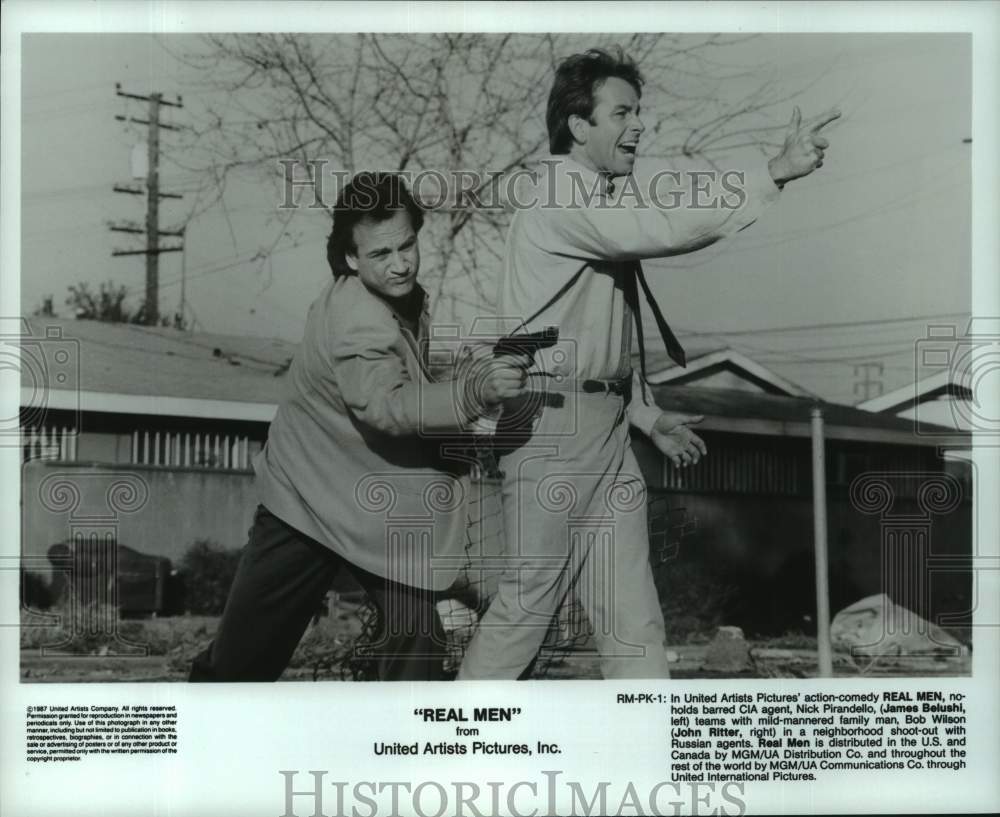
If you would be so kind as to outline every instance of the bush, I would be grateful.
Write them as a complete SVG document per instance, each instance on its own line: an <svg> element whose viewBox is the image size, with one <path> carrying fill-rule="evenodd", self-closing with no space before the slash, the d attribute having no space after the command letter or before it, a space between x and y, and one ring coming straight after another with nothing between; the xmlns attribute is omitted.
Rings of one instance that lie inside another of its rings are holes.
<svg viewBox="0 0 1000 817"><path fill-rule="evenodd" d="M668 640L672 644L708 641L718 626L730 623L727 619L727 609L736 592L734 585L718 575L711 567L698 560L673 560L654 568L654 579L663 609Z"/></svg>
<svg viewBox="0 0 1000 817"><path fill-rule="evenodd" d="M218 615L222 613L238 564L240 551L236 549L227 549L210 540L197 540L188 549L181 560L180 571L182 575L185 594L184 607L191 613L203 615Z"/></svg>
<svg viewBox="0 0 1000 817"><path fill-rule="evenodd" d="M36 610L48 610L54 602L52 588L40 574L21 568L21 607Z"/></svg>

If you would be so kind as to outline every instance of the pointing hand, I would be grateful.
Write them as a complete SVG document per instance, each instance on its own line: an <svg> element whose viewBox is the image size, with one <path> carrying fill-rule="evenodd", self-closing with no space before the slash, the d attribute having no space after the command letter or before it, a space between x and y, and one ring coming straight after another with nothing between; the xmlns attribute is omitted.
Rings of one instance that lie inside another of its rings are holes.
<svg viewBox="0 0 1000 817"><path fill-rule="evenodd" d="M787 129L783 147L780 153L769 162L769 168L773 179L779 187L792 180L806 176L823 165L825 151L829 146L829 141L818 133L821 129L841 116L840 110L832 109L820 115L811 127L803 128L800 109L796 105Z"/></svg>

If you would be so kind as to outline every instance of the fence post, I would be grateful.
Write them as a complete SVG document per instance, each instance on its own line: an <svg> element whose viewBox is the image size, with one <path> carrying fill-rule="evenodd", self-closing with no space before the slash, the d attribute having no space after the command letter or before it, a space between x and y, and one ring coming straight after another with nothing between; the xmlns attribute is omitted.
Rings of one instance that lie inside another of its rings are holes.
<svg viewBox="0 0 1000 817"><path fill-rule="evenodd" d="M824 427L821 409L813 406L811 413L812 459L813 491L815 569L817 620L818 677L833 677L830 619L828 562L825 454Z"/></svg>

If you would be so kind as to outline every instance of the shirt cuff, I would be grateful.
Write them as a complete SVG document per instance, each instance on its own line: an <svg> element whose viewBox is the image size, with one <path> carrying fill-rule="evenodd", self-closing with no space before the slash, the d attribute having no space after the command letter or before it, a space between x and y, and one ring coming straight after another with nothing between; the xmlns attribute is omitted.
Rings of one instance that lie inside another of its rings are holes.
<svg viewBox="0 0 1000 817"><path fill-rule="evenodd" d="M641 431L648 436L651 436L652 430L662 411L659 408L637 403L633 403L629 408L629 420L632 426Z"/></svg>
<svg viewBox="0 0 1000 817"><path fill-rule="evenodd" d="M745 189L749 202L758 202L762 204L767 204L773 202L780 196L781 190L776 184L770 172L768 159L761 164L745 172Z"/></svg>

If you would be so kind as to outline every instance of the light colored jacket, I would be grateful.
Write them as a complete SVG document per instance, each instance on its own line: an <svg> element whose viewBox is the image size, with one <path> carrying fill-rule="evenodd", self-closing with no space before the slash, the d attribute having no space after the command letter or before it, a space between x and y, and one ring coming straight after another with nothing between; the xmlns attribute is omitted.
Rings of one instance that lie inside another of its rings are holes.
<svg viewBox="0 0 1000 817"><path fill-rule="evenodd" d="M279 518L365 570L415 587L443 589L450 585L465 553L469 462L447 434L460 431L469 420L459 411L453 382L433 383L426 366L426 354L387 304L368 290L355 275L332 280L310 308L302 341L288 373L288 391L269 430L268 442L255 461L259 501ZM429 321L425 296L421 335L426 339Z"/></svg>
<svg viewBox="0 0 1000 817"><path fill-rule="evenodd" d="M500 315L512 326L527 320L527 332L551 325L560 327L560 346L539 353L539 365L547 372L568 375L571 381L622 377L631 369L632 319L627 314L620 280L637 261L687 253L711 244L750 225L779 194L764 161L743 174L741 203L734 207L693 207L695 193L685 184L674 184L659 162L640 160L629 180L619 178L617 198L607 193L607 180L567 156L551 156L543 163L535 179L522 185L508 235L497 301ZM636 376L629 413L631 424L648 434L660 413ZM712 184L709 191L712 196L735 191ZM557 293L562 293L553 303L549 299ZM594 191L589 199L583 191Z"/></svg>

